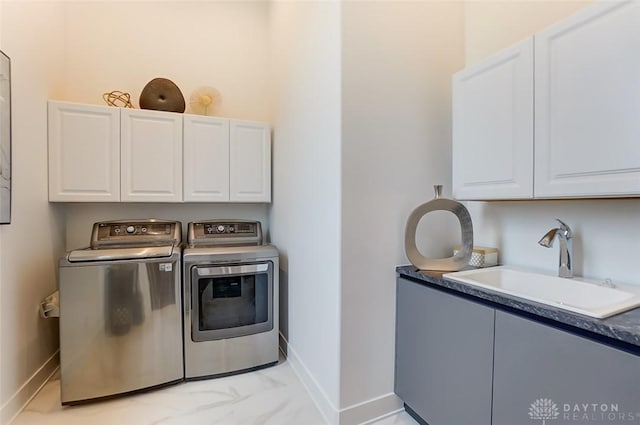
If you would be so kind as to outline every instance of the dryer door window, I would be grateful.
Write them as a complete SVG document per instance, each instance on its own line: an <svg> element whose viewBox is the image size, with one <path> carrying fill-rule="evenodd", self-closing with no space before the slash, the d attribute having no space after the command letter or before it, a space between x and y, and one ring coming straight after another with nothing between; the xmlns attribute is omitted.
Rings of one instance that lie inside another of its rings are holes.
<svg viewBox="0 0 640 425"><path fill-rule="evenodd" d="M273 328L272 308L273 302L273 267L271 261L262 263L234 265L228 266L197 266L192 268L192 341L207 341L242 336L267 331Z"/></svg>

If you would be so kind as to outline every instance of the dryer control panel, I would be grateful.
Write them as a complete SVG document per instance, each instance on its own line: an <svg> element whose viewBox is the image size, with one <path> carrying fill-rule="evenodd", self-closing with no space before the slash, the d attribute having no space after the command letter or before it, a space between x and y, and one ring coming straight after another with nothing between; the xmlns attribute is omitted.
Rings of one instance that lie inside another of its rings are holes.
<svg viewBox="0 0 640 425"><path fill-rule="evenodd" d="M263 241L260 221L236 220L208 220L210 221L192 222L188 224L188 234L187 241L189 246L234 245L262 245Z"/></svg>

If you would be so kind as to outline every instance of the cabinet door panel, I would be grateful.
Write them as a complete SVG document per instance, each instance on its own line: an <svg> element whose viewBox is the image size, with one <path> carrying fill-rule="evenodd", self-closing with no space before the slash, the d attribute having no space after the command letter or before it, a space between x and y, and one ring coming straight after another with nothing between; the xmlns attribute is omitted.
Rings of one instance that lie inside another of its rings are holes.
<svg viewBox="0 0 640 425"><path fill-rule="evenodd" d="M184 200L188 202L224 202L229 200L229 120L210 117L203 117L184 115Z"/></svg>
<svg viewBox="0 0 640 425"><path fill-rule="evenodd" d="M121 168L122 184L121 197L122 201L164 202L182 202L182 116L178 114L154 111L122 109L121 136Z"/></svg>
<svg viewBox="0 0 640 425"><path fill-rule="evenodd" d="M230 124L230 200L236 202L271 202L271 150L270 129L267 124L232 120Z"/></svg>
<svg viewBox="0 0 640 425"><path fill-rule="evenodd" d="M494 310L407 280L399 278L397 284L396 359L395 392L406 404L431 425L491 425L491 393L493 362L493 340Z"/></svg>
<svg viewBox="0 0 640 425"><path fill-rule="evenodd" d="M495 325L495 340L493 425L530 425L545 416L549 423L629 423L629 414L640 412L640 357L602 345L572 334L497 310ZM530 408L535 408L537 400L551 400L546 406L539 406L538 418L530 416ZM619 409L613 421L609 418L613 405ZM620 414L625 415L625 419L621 419Z"/></svg>
<svg viewBox="0 0 640 425"><path fill-rule="evenodd" d="M49 201L86 202L112 202L120 200L120 108L115 108L49 101L48 105L49 183Z"/></svg>
<svg viewBox="0 0 640 425"><path fill-rule="evenodd" d="M457 73L453 77L453 196L459 199L492 199L531 198L533 194L533 39L530 38L476 65Z"/></svg>
<svg viewBox="0 0 640 425"><path fill-rule="evenodd" d="M640 194L640 120L637 115L640 110L640 30L640 2L602 2L586 9L537 34L535 38L535 64L536 86L535 90L536 142L535 197L619 196Z"/></svg>

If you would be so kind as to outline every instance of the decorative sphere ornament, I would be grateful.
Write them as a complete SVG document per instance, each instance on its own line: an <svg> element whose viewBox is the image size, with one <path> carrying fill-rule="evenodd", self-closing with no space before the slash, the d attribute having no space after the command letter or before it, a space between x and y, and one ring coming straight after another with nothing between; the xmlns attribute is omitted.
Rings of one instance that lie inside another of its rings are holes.
<svg viewBox="0 0 640 425"><path fill-rule="evenodd" d="M133 108L130 99L130 94L128 93L116 90L103 94L103 100L110 106L128 108Z"/></svg>

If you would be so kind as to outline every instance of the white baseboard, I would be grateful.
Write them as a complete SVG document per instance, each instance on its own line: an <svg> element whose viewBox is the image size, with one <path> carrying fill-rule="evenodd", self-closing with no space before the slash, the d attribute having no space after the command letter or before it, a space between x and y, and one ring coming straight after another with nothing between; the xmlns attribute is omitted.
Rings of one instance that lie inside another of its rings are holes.
<svg viewBox="0 0 640 425"><path fill-rule="evenodd" d="M56 351L11 397L0 409L0 425L9 425L35 396L57 370L59 365L59 351Z"/></svg>
<svg viewBox="0 0 640 425"><path fill-rule="evenodd" d="M403 402L399 399L395 393L391 393L353 405L345 408L340 411L340 425L358 425L372 424L389 416L397 414L404 411L404 407Z"/></svg>
<svg viewBox="0 0 640 425"><path fill-rule="evenodd" d="M305 387L324 418L329 425L350 425L371 424L382 419L400 412L404 410L402 401L393 392L364 402L341 409L336 408L326 395L295 350L280 333L280 347L282 351L286 356L292 368Z"/></svg>
<svg viewBox="0 0 640 425"><path fill-rule="evenodd" d="M322 388L315 379L296 352L281 333L280 335L281 349L286 354L287 359L295 373L301 381L327 423L331 425L339 425L339 413L328 398Z"/></svg>

